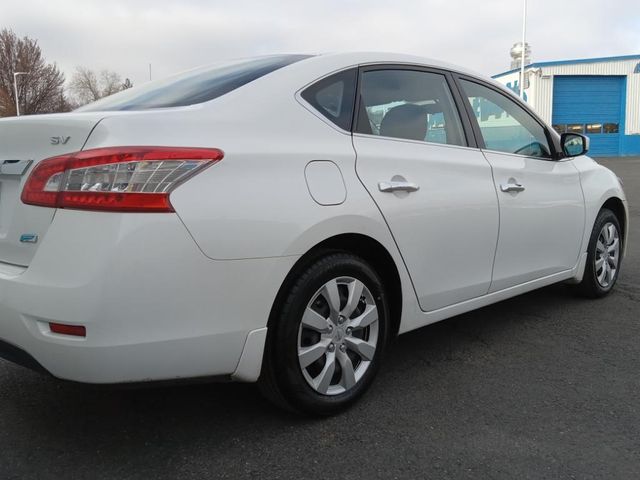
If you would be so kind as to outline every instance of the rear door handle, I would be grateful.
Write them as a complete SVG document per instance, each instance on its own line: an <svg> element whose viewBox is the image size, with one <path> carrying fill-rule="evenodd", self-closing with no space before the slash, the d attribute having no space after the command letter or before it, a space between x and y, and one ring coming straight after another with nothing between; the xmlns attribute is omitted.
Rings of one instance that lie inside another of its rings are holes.
<svg viewBox="0 0 640 480"><path fill-rule="evenodd" d="M502 192L520 192L525 190L525 188L522 184L518 183L508 183L506 184L502 184L501 183L500 188Z"/></svg>
<svg viewBox="0 0 640 480"><path fill-rule="evenodd" d="M416 184L411 182L405 181L395 181L391 181L379 182L378 187L381 192L397 192L395 191L413 192L418 191L420 187Z"/></svg>

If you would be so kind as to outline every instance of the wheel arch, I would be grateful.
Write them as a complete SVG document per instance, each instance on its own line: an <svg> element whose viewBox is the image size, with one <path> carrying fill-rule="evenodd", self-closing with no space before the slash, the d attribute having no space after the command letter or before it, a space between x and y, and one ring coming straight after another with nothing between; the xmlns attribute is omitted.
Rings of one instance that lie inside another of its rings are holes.
<svg viewBox="0 0 640 480"><path fill-rule="evenodd" d="M620 226L622 230L622 237L626 246L627 218L627 214L625 206L623 202L620 198L616 197L609 197L603 204L600 210L605 209L605 208L611 210L615 214L618 219Z"/></svg>
<svg viewBox="0 0 640 480"><path fill-rule="evenodd" d="M276 321L279 307L284 299L286 293L297 277L299 273L319 258L331 252L341 251L350 253L361 257L371 265L381 277L390 301L390 307L393 336L397 335L401 323L403 299L401 278L396 264L391 254L380 242L369 236L358 233L344 233L332 236L316 244L298 259L285 278L279 289L272 305L267 325L268 328Z"/></svg>

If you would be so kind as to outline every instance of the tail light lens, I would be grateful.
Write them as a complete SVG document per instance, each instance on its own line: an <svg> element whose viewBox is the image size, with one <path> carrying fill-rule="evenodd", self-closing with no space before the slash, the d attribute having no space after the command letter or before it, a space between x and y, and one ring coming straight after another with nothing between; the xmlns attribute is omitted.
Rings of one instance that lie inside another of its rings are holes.
<svg viewBox="0 0 640 480"><path fill-rule="evenodd" d="M169 200L169 193L177 186L200 171L223 158L223 151L215 149L163 147L115 147L88 150L43 160L33 170L26 183L21 196L22 202L26 204L57 208L129 212L174 212Z"/></svg>

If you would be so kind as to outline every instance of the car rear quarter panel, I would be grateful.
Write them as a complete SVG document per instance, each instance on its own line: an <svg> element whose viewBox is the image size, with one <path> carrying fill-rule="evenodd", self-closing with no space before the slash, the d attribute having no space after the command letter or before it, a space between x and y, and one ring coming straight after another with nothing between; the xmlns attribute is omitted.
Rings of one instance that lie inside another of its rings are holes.
<svg viewBox="0 0 640 480"><path fill-rule="evenodd" d="M205 255L211 259L222 260L300 255L319 242L334 235L355 232L371 235L391 251L396 247L381 214L357 177L355 170L355 154L350 135L339 131L312 114L296 100L295 93L310 80L282 75L269 75L211 102L195 106L176 109L120 113L105 119L95 128L85 148L125 145L145 145L213 147L224 150L224 159L178 187L171 195L172 205ZM311 195L305 176L305 169L309 163L318 160L331 160L338 168L344 180L346 198L339 205L319 205Z"/></svg>

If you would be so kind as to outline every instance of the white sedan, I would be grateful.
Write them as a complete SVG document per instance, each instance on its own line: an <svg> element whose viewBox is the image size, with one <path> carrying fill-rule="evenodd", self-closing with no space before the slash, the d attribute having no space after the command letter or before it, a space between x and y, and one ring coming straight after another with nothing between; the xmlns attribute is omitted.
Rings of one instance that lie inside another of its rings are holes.
<svg viewBox="0 0 640 480"><path fill-rule="evenodd" d="M207 377L259 383L269 397L284 407L311 414L332 414L352 404L370 386L380 366L385 346L394 336L555 282L568 281L587 296L600 297L611 291L618 277L626 243L627 204L619 178L587 156L588 138L575 134L557 134L510 92L494 82L457 67L422 58L395 54L354 53L314 56L278 55L221 63L136 87L66 114L0 119L0 356L68 380L93 383L139 382Z"/></svg>

